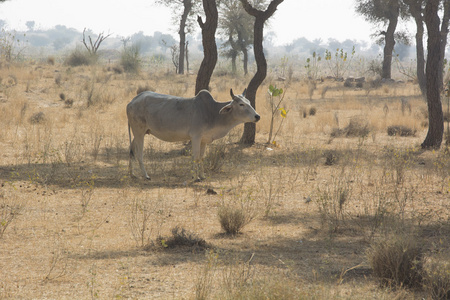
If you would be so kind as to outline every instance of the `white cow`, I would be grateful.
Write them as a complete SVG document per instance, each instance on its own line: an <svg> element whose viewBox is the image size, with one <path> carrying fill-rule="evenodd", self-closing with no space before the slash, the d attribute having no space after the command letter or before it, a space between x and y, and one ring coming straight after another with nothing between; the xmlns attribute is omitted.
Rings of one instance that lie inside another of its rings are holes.
<svg viewBox="0 0 450 300"><path fill-rule="evenodd" d="M128 127L130 143L130 154L129 167L130 175L133 176L132 167L132 158L136 157L145 178L150 179L143 164L143 147L145 134L151 134L164 141L173 142L190 140L192 145L192 152L194 163L196 180L204 179L202 161L205 151L206 145L217 139L224 137L233 127L246 122L256 122L260 120L260 116L245 97L246 90L240 95L234 95L230 88L231 102L216 102L208 91L202 90L193 98L184 98L156 93L148 91L141 93L132 100L127 106ZM130 128L134 137L132 142Z"/></svg>

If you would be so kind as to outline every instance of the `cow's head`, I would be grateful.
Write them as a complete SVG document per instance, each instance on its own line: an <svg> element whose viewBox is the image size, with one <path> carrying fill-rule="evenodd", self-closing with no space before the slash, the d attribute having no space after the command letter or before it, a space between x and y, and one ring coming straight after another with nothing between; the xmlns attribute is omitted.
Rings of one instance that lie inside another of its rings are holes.
<svg viewBox="0 0 450 300"><path fill-rule="evenodd" d="M232 89L230 89L230 93L232 100L230 103L222 108L219 113L222 114L233 114L233 117L244 122L257 122L260 120L260 116L251 105L250 101L245 98L246 88L241 95L234 95Z"/></svg>

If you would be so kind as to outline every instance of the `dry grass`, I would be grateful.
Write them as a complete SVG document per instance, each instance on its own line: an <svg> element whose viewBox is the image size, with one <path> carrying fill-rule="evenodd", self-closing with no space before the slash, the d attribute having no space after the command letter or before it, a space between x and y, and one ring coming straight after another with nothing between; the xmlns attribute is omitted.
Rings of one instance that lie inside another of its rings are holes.
<svg viewBox="0 0 450 300"><path fill-rule="evenodd" d="M257 125L256 145L244 148L236 143L240 137L242 126L235 129L225 138L208 149L207 178L203 183L194 183L191 176L191 158L181 153L183 143L166 143L146 136L144 162L153 181L128 178L128 136L125 106L142 87L150 87L158 92L193 97L196 76L174 76L169 73L170 67L143 69L139 75L130 75L98 66L69 67L56 64L29 64L0 68L0 126L0 208L3 230L0 240L0 298L71 299L99 298L252 299L337 299L348 298L359 299L426 298L445 289L447 281L426 289L407 289L387 290L380 287L371 270L365 253L373 242L398 230L415 233L422 242L426 268L436 269L427 262L437 259L435 255L450 247L449 231L450 156L446 151L425 152L417 150L427 131L421 125L425 103L419 100L419 90L411 83L374 87L367 93L364 89L344 88L342 82L318 82L311 95L307 84L294 79L286 94L286 108L290 110L273 146L267 146L269 112L264 107L267 86L262 86L257 93L257 110L263 117ZM224 235L217 215L222 206L235 204L250 217L238 235ZM191 248L145 247L160 238L173 236L172 228L183 228L175 233L179 237L199 237L213 249L211 253ZM212 77L212 94L219 101L229 101L229 88L242 92L249 78ZM366 120L370 132L366 135L329 138L333 128L347 128L355 118ZM387 129L390 125L406 126L417 131L413 137L388 136ZM408 97L411 108L402 114L401 100ZM62 93L73 102L69 106L60 98ZM41 111L44 117L41 122L33 119ZM439 260L448 263L448 256L439 256Z"/></svg>

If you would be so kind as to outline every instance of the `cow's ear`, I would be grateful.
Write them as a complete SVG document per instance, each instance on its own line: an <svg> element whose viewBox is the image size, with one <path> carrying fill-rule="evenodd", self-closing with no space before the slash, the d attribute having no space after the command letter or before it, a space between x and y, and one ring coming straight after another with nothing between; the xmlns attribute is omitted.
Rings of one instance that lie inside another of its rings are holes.
<svg viewBox="0 0 450 300"><path fill-rule="evenodd" d="M242 94L243 97L247 96L246 95L247 88L245 88Z"/></svg>
<svg viewBox="0 0 450 300"><path fill-rule="evenodd" d="M230 95L233 100L235 96L231 88L230 91Z"/></svg>
<svg viewBox="0 0 450 300"><path fill-rule="evenodd" d="M233 108L232 107L231 103L227 105L222 108L219 112L219 114L226 114L231 112Z"/></svg>

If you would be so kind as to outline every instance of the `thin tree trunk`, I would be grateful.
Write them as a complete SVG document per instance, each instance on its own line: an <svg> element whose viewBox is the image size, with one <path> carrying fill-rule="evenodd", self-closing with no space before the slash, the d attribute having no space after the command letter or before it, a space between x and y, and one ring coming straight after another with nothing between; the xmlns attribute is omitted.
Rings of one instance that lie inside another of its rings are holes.
<svg viewBox="0 0 450 300"><path fill-rule="evenodd" d="M238 53L236 42L233 40L233 36L232 32L230 32L228 40L229 43L231 48L231 56L232 70L232 74L236 74L237 70L236 65L236 60Z"/></svg>
<svg viewBox="0 0 450 300"><path fill-rule="evenodd" d="M232 70L232 74L236 74L237 71L236 64L237 53L235 52L233 52L231 58Z"/></svg>
<svg viewBox="0 0 450 300"><path fill-rule="evenodd" d="M272 0L265 11L261 11L254 8L249 4L248 0L240 0L247 13L255 17L254 30L254 53L257 66L257 70L254 76L251 80L247 88L246 97L255 109L257 90L266 77L267 73L267 64L263 49L263 34L264 24L268 18L270 18L276 10L277 6L284 1L282 0ZM240 143L247 144L255 144L256 128L255 123L245 123L244 127L244 131L240 141Z"/></svg>
<svg viewBox="0 0 450 300"><path fill-rule="evenodd" d="M247 75L248 73L248 51L245 47L243 50L243 64L244 74Z"/></svg>
<svg viewBox="0 0 450 300"><path fill-rule="evenodd" d="M439 64L442 62L441 53L441 33L439 28L440 22L438 14L439 4L439 0L428 0L425 9L425 22L427 27L428 35L427 47L428 53L426 65L427 100L429 120L429 126L427 135L421 147L425 149L436 149L440 147L442 142L444 127L442 106L440 98L440 79L442 78L439 73L441 69Z"/></svg>
<svg viewBox="0 0 450 300"><path fill-rule="evenodd" d="M443 91L444 88L443 83L444 69L445 51L447 43L448 30L450 14L450 1L446 0L443 0L444 4L443 6L444 12L441 25L440 36L440 53L439 74L438 72L439 78L439 91Z"/></svg>
<svg viewBox="0 0 450 300"><path fill-rule="evenodd" d="M247 75L248 73L248 51L245 45L245 42L243 41L242 32L241 30L238 30L238 41L239 49L243 54L243 64L244 74Z"/></svg>
<svg viewBox="0 0 450 300"><path fill-rule="evenodd" d="M195 94L197 94L203 89L209 89L209 85L211 77L217 62L217 48L215 40L215 33L217 28L218 20L218 13L216 4L215 0L203 0L203 6L205 13L206 17L206 21L204 23L199 15L197 20L202 30L202 41L204 56L198 72L196 81Z"/></svg>
<svg viewBox="0 0 450 300"><path fill-rule="evenodd" d="M186 44L185 49L186 65L186 69L188 75L189 73L189 55L188 48L189 42L187 41Z"/></svg>
<svg viewBox="0 0 450 300"><path fill-rule="evenodd" d="M416 26L416 33L415 37L416 43L416 67L417 71L416 71L419 87L423 96L426 97L426 88L425 65L425 60L423 39L424 31L423 18L422 14L423 12L422 8L421 1L414 0L412 1L404 1L409 5L411 14L415 20Z"/></svg>
<svg viewBox="0 0 450 300"><path fill-rule="evenodd" d="M385 36L385 41L384 54L382 68L382 78L385 79L391 79L391 74L392 56L395 44L394 34L395 32L398 21L398 10L397 8L397 13L391 18L390 18L388 27Z"/></svg>
<svg viewBox="0 0 450 300"><path fill-rule="evenodd" d="M184 74L184 65L185 51L185 47L186 35L185 30L187 18L192 7L192 0L184 0L183 2L184 6L184 10L181 18L180 25L179 33L180 39L179 48L180 54L179 52L178 74Z"/></svg>

